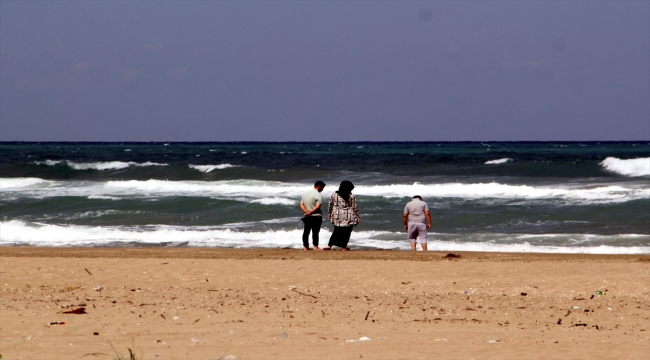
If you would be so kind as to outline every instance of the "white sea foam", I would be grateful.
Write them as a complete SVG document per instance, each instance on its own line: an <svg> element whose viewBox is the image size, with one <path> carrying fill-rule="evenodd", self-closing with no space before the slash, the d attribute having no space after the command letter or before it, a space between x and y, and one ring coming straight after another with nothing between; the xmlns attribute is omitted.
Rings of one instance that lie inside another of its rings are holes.
<svg viewBox="0 0 650 360"><path fill-rule="evenodd" d="M64 163L68 166L76 170L113 170L126 168L132 166L142 167L151 166L167 166L168 164L149 162L140 163L134 162L110 161L104 162L82 163L78 163L70 161L57 161L47 160L44 162L35 162L35 164L39 165L43 164L47 165L52 166L58 165L60 163Z"/></svg>
<svg viewBox="0 0 650 360"><path fill-rule="evenodd" d="M0 178L0 190L11 190L13 189L20 190L20 188L33 187L36 185L48 183L50 181L37 178Z"/></svg>
<svg viewBox="0 0 650 360"><path fill-rule="evenodd" d="M489 165L494 164L500 164L508 162L513 160L510 158L501 158L503 159L490 160L486 162L484 163Z"/></svg>
<svg viewBox="0 0 650 360"><path fill-rule="evenodd" d="M257 203L265 205L281 204L282 205L295 205L296 201L291 199L279 197L263 197L265 198L256 199L251 201L251 203Z"/></svg>
<svg viewBox="0 0 650 360"><path fill-rule="evenodd" d="M157 225L145 226L127 226L99 227L29 223L17 220L1 222L0 245L61 246L99 246L113 244L157 244L176 245L183 244L196 247L272 248L284 247L301 248L302 229L293 230L239 231L224 227L208 227L204 226L190 227ZM552 234L548 235L484 234L430 234L429 249L436 251L526 252L535 253L633 254L650 254L650 246L618 246L601 244L614 244L631 238L643 244L650 240L650 235L627 234L613 235ZM375 248L399 250L408 250L410 246L401 232L371 231L354 231L349 245L353 248ZM532 245L546 239L550 242L557 241L558 236L565 242L571 238L581 238L590 236L590 242L594 245L574 246L550 245ZM321 229L321 238L328 238L331 234L328 229ZM486 236L492 241L479 242Z"/></svg>
<svg viewBox="0 0 650 360"><path fill-rule="evenodd" d="M87 197L89 198L87 199L92 199L109 200L120 200L121 198L113 196L97 195L91 195Z"/></svg>
<svg viewBox="0 0 650 360"><path fill-rule="evenodd" d="M285 183L273 181L248 180L208 181L193 181L137 180L98 182L82 181L50 181L33 178L25 178L17 179L5 178L0 180L0 194L15 192L18 196L28 197L85 196L163 197L168 196L188 196L247 201L270 198L298 199L312 184ZM544 200L556 201L562 204L578 204L613 203L650 198L650 187L637 184L615 185L585 185L581 188L554 187L550 186L538 187L526 185L513 185L494 183L457 183L425 184L416 183L408 185L404 184L370 186L358 185L353 192L358 196L371 196L389 198L398 198L409 197L416 194L429 198L490 199L533 201ZM325 190L322 195L327 198L332 193Z"/></svg>
<svg viewBox="0 0 650 360"><path fill-rule="evenodd" d="M608 157L600 163L606 170L622 175L635 177L638 176L650 176L650 157L646 158L626 159L621 159L613 157Z"/></svg>
<svg viewBox="0 0 650 360"><path fill-rule="evenodd" d="M37 161L33 162L37 165L43 165L54 166L62 162L61 160L56 161L47 159L49 160L47 160L43 162Z"/></svg>
<svg viewBox="0 0 650 360"><path fill-rule="evenodd" d="M228 168L237 167L239 166L237 165L233 165L226 163L227 164L209 165L189 165L189 169L190 168L206 173L210 172L214 170L220 170Z"/></svg>

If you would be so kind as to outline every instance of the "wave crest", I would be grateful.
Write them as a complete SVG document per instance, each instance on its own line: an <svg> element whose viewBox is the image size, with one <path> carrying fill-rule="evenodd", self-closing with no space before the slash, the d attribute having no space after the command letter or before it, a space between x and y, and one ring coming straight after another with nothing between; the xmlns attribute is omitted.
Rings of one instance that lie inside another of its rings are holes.
<svg viewBox="0 0 650 360"><path fill-rule="evenodd" d="M133 166L139 167L154 166L167 166L168 164L157 163L153 162L147 162L141 163L133 162L111 161L100 162L84 163L78 163L70 161L65 160L55 161L51 160L47 160L43 162L38 161L34 162L37 165L42 165L55 166L62 163L76 170L114 170L121 169Z"/></svg>
<svg viewBox="0 0 650 360"><path fill-rule="evenodd" d="M226 163L227 164L209 165L189 165L189 168L197 170L206 173L208 173L214 170L220 170L233 167L238 167L238 165L233 165Z"/></svg>
<svg viewBox="0 0 650 360"><path fill-rule="evenodd" d="M490 160L484 163L490 165L496 164L500 164L508 162L513 160L510 158L503 158L501 159Z"/></svg>
<svg viewBox="0 0 650 360"><path fill-rule="evenodd" d="M298 199L311 188L310 184L288 183L273 181L246 180L206 181L129 180L101 182L79 181L52 181L33 178L23 178L19 180L5 178L0 179L4 192L17 194L22 197L87 196L154 197L177 196L191 196L248 201L256 200L260 203L289 204L290 199ZM471 200L483 199L528 200L549 200L573 204L615 203L650 198L650 188L637 186L601 185L596 187L587 185L583 188L572 188L548 186L544 187L502 184L494 183L450 183L428 184L358 185L353 192L358 196L370 196L388 198L399 198L410 197L417 194L427 198L455 198ZM322 195L327 199L332 192L325 190Z"/></svg>
<svg viewBox="0 0 650 360"><path fill-rule="evenodd" d="M50 181L38 178L0 178L0 189L23 188L45 183Z"/></svg>
<svg viewBox="0 0 650 360"><path fill-rule="evenodd" d="M252 200L251 203L258 203L264 205L272 205L276 204L285 205L295 205L297 201L286 198L278 197L263 197L263 198Z"/></svg>
<svg viewBox="0 0 650 360"><path fill-rule="evenodd" d="M646 158L626 159L621 159L614 157L608 157L599 164L607 170L621 175L634 177L637 176L650 176L650 157Z"/></svg>

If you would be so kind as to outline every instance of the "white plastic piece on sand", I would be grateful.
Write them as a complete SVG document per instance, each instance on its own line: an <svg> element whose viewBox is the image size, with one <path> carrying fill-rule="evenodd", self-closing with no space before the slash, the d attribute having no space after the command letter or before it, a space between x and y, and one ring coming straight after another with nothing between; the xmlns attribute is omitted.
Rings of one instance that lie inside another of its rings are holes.
<svg viewBox="0 0 650 360"><path fill-rule="evenodd" d="M291 291L297 288L295 287L297 286L289 286L289 290Z"/></svg>
<svg viewBox="0 0 650 360"><path fill-rule="evenodd" d="M204 344L205 342L204 340L200 340L195 338L191 338L191 341L195 344Z"/></svg>
<svg viewBox="0 0 650 360"><path fill-rule="evenodd" d="M179 317L175 316L171 319L175 320L179 320Z"/></svg>
<svg viewBox="0 0 650 360"><path fill-rule="evenodd" d="M372 340L368 337L364 337L366 336L362 337L358 340L361 341L370 341Z"/></svg>
<svg viewBox="0 0 650 360"><path fill-rule="evenodd" d="M496 343L500 342L500 340L494 339L487 341L490 343Z"/></svg>

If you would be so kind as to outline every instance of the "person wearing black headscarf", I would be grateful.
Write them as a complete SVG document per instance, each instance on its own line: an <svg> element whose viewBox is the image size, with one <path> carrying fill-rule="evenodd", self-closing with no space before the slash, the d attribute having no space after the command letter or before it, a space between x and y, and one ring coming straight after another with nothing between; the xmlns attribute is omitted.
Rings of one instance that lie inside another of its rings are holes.
<svg viewBox="0 0 650 360"><path fill-rule="evenodd" d="M347 246L354 226L360 223L359 212L355 196L351 193L354 188L352 182L346 180L340 183L339 190L332 194L329 201L328 214L328 218L334 226L334 230L330 238L328 245L324 250L329 250L334 246L340 247L344 250L350 250Z"/></svg>

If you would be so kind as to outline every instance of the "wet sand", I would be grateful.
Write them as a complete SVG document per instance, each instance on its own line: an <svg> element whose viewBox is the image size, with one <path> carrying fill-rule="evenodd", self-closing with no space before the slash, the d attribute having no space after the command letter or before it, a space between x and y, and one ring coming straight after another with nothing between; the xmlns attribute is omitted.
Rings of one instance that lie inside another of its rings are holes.
<svg viewBox="0 0 650 360"><path fill-rule="evenodd" d="M576 358L623 359L650 358L650 256L461 253L460 259L444 259L445 252L414 253L401 251L306 252L297 250L263 250L167 248L54 248L0 247L0 352L4 359L70 359L92 354L108 359L114 356L111 343L120 354L131 348L143 359L304 359L316 358L369 359L559 359ZM83 307L85 314L63 313Z"/></svg>

